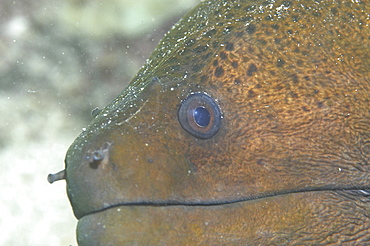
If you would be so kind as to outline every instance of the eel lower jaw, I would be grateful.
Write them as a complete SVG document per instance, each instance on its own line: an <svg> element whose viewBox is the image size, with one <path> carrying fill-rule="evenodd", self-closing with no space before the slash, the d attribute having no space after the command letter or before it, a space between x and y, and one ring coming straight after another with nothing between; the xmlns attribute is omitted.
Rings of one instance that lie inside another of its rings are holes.
<svg viewBox="0 0 370 246"><path fill-rule="evenodd" d="M370 190L322 190L290 193L225 204L199 205L194 205L124 204L113 206L84 216L78 221L77 236L79 245L134 245L186 245L214 245L221 245L234 242L238 245L246 245L253 244L262 245L275 244L279 245L289 243L283 240L309 237L330 238L330 233L339 234L343 237L362 236L358 234L370 229Z"/></svg>

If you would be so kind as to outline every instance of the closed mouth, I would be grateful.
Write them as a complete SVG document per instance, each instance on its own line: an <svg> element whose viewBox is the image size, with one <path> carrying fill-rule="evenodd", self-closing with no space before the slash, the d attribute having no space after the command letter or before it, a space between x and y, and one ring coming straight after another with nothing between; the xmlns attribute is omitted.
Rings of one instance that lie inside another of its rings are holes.
<svg viewBox="0 0 370 246"><path fill-rule="evenodd" d="M119 207L125 206L130 207L172 207L176 206L195 207L214 207L240 203L246 202L250 203L261 200L275 197L277 196L282 197L286 195L303 194L307 193L328 192L340 192L344 194L347 193L352 196L365 197L370 197L370 187L355 187L357 188L338 189L340 188L326 189L315 189L285 192L286 193L280 193L251 198L249 199L244 199L228 201L212 202L208 203L206 202L179 202L175 201L155 202L131 202L119 203L111 205L107 205L105 208L95 210L82 216L81 218L85 216L93 214L102 212L106 210L113 209Z"/></svg>

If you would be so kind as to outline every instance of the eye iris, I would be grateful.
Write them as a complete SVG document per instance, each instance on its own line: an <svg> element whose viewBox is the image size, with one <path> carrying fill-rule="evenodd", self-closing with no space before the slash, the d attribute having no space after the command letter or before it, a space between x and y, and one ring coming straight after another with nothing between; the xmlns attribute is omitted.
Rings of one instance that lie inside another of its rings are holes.
<svg viewBox="0 0 370 246"><path fill-rule="evenodd" d="M211 116L208 110L204 107L199 107L194 110L193 115L195 121L199 126L204 127L208 126L210 122Z"/></svg>
<svg viewBox="0 0 370 246"><path fill-rule="evenodd" d="M208 139L213 137L219 130L221 126L221 112L218 104L214 101L212 97L202 93L196 93L192 94L182 102L179 108L178 114L178 118L179 122L183 129L195 137L202 139Z"/></svg>

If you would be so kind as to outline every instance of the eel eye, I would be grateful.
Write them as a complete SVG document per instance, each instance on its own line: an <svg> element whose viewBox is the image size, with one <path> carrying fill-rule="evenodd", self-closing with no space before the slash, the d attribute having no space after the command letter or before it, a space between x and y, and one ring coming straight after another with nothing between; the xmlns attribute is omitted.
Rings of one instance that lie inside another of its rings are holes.
<svg viewBox="0 0 370 246"><path fill-rule="evenodd" d="M221 115L220 108L212 98L206 95L201 93L197 93L189 96L181 105L178 112L178 118L181 125L185 131L198 138L203 139L207 139L211 138L219 131L221 123Z"/></svg>

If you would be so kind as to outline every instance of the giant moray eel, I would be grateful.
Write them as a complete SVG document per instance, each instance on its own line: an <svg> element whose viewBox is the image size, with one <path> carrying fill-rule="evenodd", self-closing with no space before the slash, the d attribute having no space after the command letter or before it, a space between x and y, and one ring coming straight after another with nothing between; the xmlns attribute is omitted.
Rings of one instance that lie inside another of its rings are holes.
<svg viewBox="0 0 370 246"><path fill-rule="evenodd" d="M77 237L79 245L333 245L370 243L370 34L369 25L370 3L366 0L253 0L237 1L216 0L203 2L176 24L161 42L148 61L125 90L98 114L70 147L66 156L65 169L61 173L49 175L49 182L66 178L68 195L75 215L78 219Z"/></svg>

